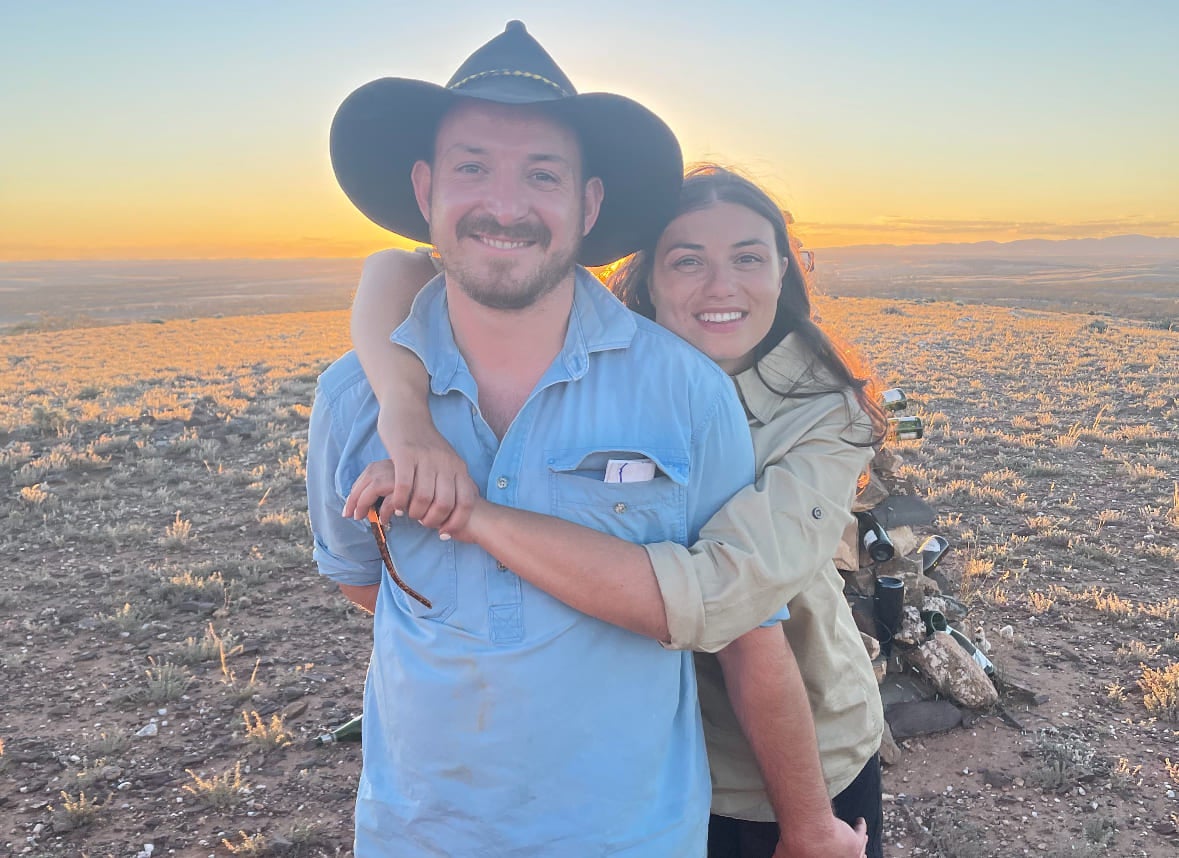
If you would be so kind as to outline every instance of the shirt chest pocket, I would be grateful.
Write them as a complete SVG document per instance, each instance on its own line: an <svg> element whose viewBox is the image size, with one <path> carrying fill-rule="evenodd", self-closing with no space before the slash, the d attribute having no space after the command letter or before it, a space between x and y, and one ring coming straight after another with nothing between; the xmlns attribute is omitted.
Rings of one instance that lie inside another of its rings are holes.
<svg viewBox="0 0 1179 858"><path fill-rule="evenodd" d="M552 515L637 543L668 541L685 542L687 534L686 489L689 459L686 450L670 450L652 445L628 445L617 447L582 447L548 451L545 458L549 469L550 502ZM607 482L607 476L616 481L621 473L640 475L636 481Z"/></svg>

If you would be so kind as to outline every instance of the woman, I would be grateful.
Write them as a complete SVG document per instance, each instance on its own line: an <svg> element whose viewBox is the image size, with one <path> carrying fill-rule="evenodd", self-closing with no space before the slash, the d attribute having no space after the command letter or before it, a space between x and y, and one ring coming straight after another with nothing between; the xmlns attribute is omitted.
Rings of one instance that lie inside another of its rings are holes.
<svg viewBox="0 0 1179 858"><path fill-rule="evenodd" d="M872 669L842 593L842 582L831 561L843 522L821 521L823 508L846 510L861 472L883 434L884 418L843 356L813 321L806 282L790 245L783 214L766 194L744 178L716 166L703 166L686 175L677 214L655 243L632 257L613 281L616 292L631 308L665 326L717 361L734 379L749 417L758 462L758 484L739 493L707 524L691 549L666 542L646 547L646 559L661 582L703 577L714 582L710 592L722 593L737 564L754 560L791 584L785 661L771 654L782 638L757 628L714 655L699 653L696 658L700 700L715 787L709 837L710 857L806 854L813 844L790 842L791 831L806 811L778 787L773 734L799 728L781 719L771 730L764 720L777 701L751 691L750 666L773 672L799 672L812 711L823 773L836 816L849 824L861 818L868 820L868 855L882 855L879 749L882 726L881 702ZM423 262L402 256L367 269L354 307L354 342L383 407L406 390L377 367L388 367L387 319L404 319L406 307L396 305L389 281L425 280ZM423 473L446 475L433 483L444 501L422 520L447 531L446 508L474 490L420 410L414 418L403 407L395 418L383 408L381 432L394 461L415 461ZM471 527L461 529L515 571L538 552L552 565L554 545L567 544L574 526L476 501ZM360 517L377 496L396 493L402 508L415 475L374 467L357 481L344 513ZM806 763L802 736L792 735L790 765ZM721 547L750 546L743 560ZM790 813L790 824L780 829L774 820ZM716 638L728 641L720 622Z"/></svg>

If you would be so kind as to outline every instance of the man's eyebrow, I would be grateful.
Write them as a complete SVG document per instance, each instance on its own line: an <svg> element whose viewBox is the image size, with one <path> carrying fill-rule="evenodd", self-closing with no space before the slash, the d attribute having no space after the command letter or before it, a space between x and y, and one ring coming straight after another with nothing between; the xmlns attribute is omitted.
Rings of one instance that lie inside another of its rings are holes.
<svg viewBox="0 0 1179 858"><path fill-rule="evenodd" d="M554 154L539 153L528 156L529 163L556 163L567 167L571 167L570 161L562 156Z"/></svg>
<svg viewBox="0 0 1179 858"><path fill-rule="evenodd" d="M450 146L446 151L440 154L447 155L457 150L462 154L483 156L487 154L487 150L481 147L467 144L457 143Z"/></svg>
<svg viewBox="0 0 1179 858"><path fill-rule="evenodd" d="M528 155L527 160L531 163L551 163L563 165L568 168L572 168L571 161L559 155L547 153L537 153ZM461 143L455 143L443 153L444 156L456 151L462 155L483 156L488 155L488 150L479 146Z"/></svg>

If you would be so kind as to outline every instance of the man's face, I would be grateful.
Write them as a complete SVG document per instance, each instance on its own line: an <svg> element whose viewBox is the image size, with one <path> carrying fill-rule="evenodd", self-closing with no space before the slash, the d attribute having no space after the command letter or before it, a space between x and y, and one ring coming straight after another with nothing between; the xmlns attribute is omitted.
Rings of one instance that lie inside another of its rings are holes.
<svg viewBox="0 0 1179 858"><path fill-rule="evenodd" d="M430 227L431 239L440 253L449 280L480 304L496 309L515 310L527 307L561 283L572 272L582 239L596 221L603 190L599 179L583 181L580 148L572 131L531 108L471 100L454 107L441 122L436 138L433 164L415 163L412 175L417 201Z"/></svg>

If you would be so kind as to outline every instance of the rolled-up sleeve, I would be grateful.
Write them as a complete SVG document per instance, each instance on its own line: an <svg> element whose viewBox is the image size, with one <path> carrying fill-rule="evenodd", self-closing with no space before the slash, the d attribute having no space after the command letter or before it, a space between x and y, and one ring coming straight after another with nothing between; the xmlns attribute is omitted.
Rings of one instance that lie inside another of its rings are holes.
<svg viewBox="0 0 1179 858"><path fill-rule="evenodd" d="M787 403L790 418L755 428L755 432L771 434L759 438L758 449L766 462L755 484L738 491L701 529L698 540L690 547L666 542L645 546L664 597L671 648L715 652L766 620L806 588L832 558L852 516L849 510L859 476L875 451L847 443L849 405L841 394L829 394Z"/></svg>
<svg viewBox="0 0 1179 858"><path fill-rule="evenodd" d="M365 587L381 581L381 558L374 539L366 523L342 517L343 499L338 489L336 476L343 453L343 443L334 421L329 397L321 389L316 396L309 423L307 466L307 491L309 514L314 541L313 557L321 574L340 584Z"/></svg>

